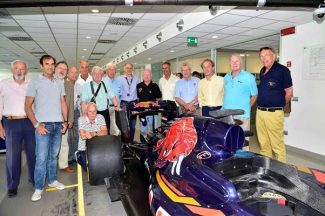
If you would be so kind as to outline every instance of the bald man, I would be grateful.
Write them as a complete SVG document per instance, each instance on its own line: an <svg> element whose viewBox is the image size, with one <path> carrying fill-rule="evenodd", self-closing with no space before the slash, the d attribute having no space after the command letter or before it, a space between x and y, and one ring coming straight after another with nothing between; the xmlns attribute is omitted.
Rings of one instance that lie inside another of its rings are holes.
<svg viewBox="0 0 325 216"><path fill-rule="evenodd" d="M143 74L143 82L139 83L137 86L137 95L140 103L141 102L152 101L154 102L161 98L162 96L161 92L158 85L157 84L152 82L152 71L149 69L144 69ZM145 137L146 137L148 129L148 128L152 130L153 129L153 125L154 123L154 128L155 130L158 126L158 115L153 115L155 116L140 116L141 124L140 133ZM153 120L154 118L154 122L153 124Z"/></svg>
<svg viewBox="0 0 325 216"><path fill-rule="evenodd" d="M77 83L82 86L87 83L91 81L92 81L92 76L89 75L89 64L87 60L81 60L80 62L80 66L79 68L80 74L78 78Z"/></svg>

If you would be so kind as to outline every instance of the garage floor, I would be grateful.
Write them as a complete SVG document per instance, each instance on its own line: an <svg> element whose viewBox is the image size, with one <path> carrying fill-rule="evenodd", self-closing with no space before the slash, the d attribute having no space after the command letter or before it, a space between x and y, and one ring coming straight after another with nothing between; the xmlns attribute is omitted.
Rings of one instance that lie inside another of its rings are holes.
<svg viewBox="0 0 325 216"><path fill-rule="evenodd" d="M38 202L32 202L30 199L34 190L31 184L27 180L27 168L25 162L23 164L21 182L19 188L17 197L9 199L6 195L7 190L6 187L5 164L5 154L0 154L0 216L7 216L29 215L38 216L73 216L78 215L78 188L76 187L68 188L61 191L52 191L44 193L41 200ZM83 173L82 178L83 176L84 203L85 215L98 216L106 215L107 216L124 216L126 214L120 201L112 203L109 197L105 186L91 186L87 183L85 174ZM294 164L307 166L325 170L325 165L324 161L312 158L305 154L299 154L289 150L287 158L288 162ZM59 171L59 181L63 182L66 186L78 184L78 177L76 172L69 174ZM255 136L250 138L250 150L256 152L259 150Z"/></svg>

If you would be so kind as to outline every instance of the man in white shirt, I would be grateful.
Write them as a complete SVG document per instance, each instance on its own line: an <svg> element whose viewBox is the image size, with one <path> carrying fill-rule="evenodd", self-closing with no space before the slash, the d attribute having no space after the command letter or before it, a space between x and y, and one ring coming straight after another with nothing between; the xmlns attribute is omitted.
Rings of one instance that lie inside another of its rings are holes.
<svg viewBox="0 0 325 216"><path fill-rule="evenodd" d="M91 80L92 82L92 76L89 75L89 64L87 60L81 60L80 62L80 66L79 68L80 74L78 78L77 83L82 86L86 83L90 82Z"/></svg>
<svg viewBox="0 0 325 216"><path fill-rule="evenodd" d="M175 93L176 82L180 79L179 78L171 73L170 64L169 62L165 62L162 64L162 68L164 75L159 81L159 87L162 93L162 100L168 100L175 101L174 97Z"/></svg>

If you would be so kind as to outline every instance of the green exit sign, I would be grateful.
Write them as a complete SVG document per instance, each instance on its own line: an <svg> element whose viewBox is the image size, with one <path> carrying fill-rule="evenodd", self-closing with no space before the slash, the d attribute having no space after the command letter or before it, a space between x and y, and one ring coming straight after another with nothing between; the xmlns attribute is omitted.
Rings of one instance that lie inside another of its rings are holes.
<svg viewBox="0 0 325 216"><path fill-rule="evenodd" d="M189 36L187 38L187 45L190 46L197 46L198 42L198 38L197 37L193 37Z"/></svg>

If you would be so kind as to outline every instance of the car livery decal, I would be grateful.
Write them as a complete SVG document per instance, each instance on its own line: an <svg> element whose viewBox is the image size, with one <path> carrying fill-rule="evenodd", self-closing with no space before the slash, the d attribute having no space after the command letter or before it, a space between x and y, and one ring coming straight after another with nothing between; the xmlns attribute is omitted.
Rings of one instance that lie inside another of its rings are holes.
<svg viewBox="0 0 325 216"><path fill-rule="evenodd" d="M164 176L159 174L161 173L157 169L156 174L156 179L159 186L165 194L168 197L174 202L179 203L183 203L185 207L189 209L191 212L196 214L200 216L212 216L210 215L217 216L225 216L225 215L221 210L202 207L193 197L189 197L185 195L174 187ZM157 213L158 213L160 206L155 214L158 215ZM159 215L163 215L165 214L161 214Z"/></svg>

